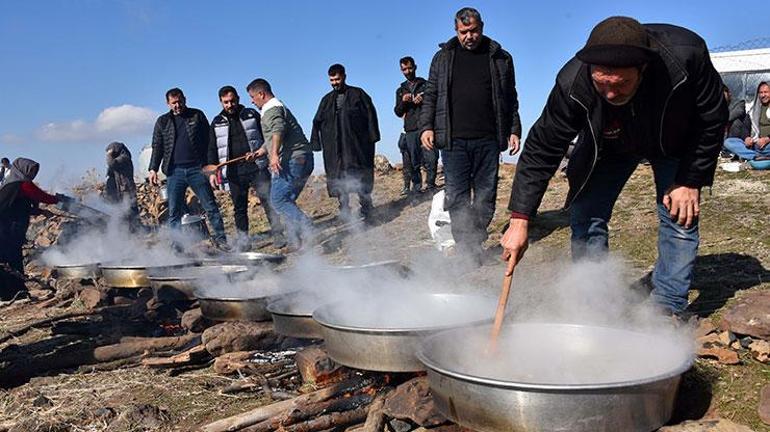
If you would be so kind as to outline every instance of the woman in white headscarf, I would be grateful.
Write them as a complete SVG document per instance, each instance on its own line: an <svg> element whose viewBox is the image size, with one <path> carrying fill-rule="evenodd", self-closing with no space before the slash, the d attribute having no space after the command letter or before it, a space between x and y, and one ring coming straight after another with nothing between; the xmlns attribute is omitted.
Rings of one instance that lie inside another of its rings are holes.
<svg viewBox="0 0 770 432"><path fill-rule="evenodd" d="M58 198L41 190L33 181L39 170L39 164L29 159L17 158L12 164L9 172L0 184L0 264L5 264L20 274L24 271L22 248L26 239L26 235L31 215L44 213L38 207L39 203L54 204L58 202ZM13 283L0 274L0 299L6 299L12 297L19 291L24 289L23 284Z"/></svg>

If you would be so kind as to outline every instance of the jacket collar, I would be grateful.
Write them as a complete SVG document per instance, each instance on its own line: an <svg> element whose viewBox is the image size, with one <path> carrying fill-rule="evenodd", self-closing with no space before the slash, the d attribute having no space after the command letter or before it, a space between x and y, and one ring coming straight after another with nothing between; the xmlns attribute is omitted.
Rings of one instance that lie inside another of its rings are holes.
<svg viewBox="0 0 770 432"><path fill-rule="evenodd" d="M645 74L654 74L657 89L655 91L656 95L660 95L664 98L668 96L678 84L687 79L687 72L679 61L668 48L664 45L648 30L647 32L649 36L653 50L657 52L658 58L647 66ZM590 76L590 65L581 62L569 93L570 97L577 101L590 111L599 101L599 97L594 88Z"/></svg>
<svg viewBox="0 0 770 432"><path fill-rule="evenodd" d="M502 48L501 45L494 40L482 34L482 40L489 42L489 50L491 56L495 56L498 52ZM459 39L455 36L448 40L447 42L439 44L439 47L443 50L452 50L459 46Z"/></svg>

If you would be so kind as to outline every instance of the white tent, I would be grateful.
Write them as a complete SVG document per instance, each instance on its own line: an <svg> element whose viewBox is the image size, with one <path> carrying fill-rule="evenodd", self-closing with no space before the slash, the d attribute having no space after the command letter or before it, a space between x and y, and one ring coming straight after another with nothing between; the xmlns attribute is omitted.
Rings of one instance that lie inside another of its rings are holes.
<svg viewBox="0 0 770 432"><path fill-rule="evenodd" d="M747 102L754 99L758 84L763 81L770 82L770 48L739 50L710 53L711 60L723 81L730 89L734 98L738 97Z"/></svg>
<svg viewBox="0 0 770 432"><path fill-rule="evenodd" d="M711 59L717 71L721 73L744 72L770 71L770 48L764 48L762 49L757 49L711 53Z"/></svg>

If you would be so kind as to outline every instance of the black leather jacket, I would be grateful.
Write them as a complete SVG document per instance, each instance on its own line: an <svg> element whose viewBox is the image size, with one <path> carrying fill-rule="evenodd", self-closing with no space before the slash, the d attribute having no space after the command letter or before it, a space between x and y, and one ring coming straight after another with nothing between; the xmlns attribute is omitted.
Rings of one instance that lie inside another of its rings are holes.
<svg viewBox="0 0 770 432"><path fill-rule="evenodd" d="M175 140L175 131L173 115L170 111L158 117L154 128L152 142L152 152L149 170L157 171L161 166L164 174L169 175L169 167L173 153ZM188 107L185 114L188 136L201 166L218 163L216 145L209 146L210 135L209 130L209 123L204 113L197 109Z"/></svg>
<svg viewBox="0 0 770 432"><path fill-rule="evenodd" d="M724 126L728 116L728 109L722 93L722 80L713 66L705 43L701 37L685 28L664 24L645 24L652 46L659 53L659 58L647 65L644 76L653 78L652 109L643 115L650 115L654 129L647 135L656 140L654 144L661 155L679 159L679 166L675 181L679 185L700 187L712 184L718 155L722 144ZM530 130L518 163L508 208L512 211L530 216L536 213L549 182L566 152L569 144L580 133L585 139L579 140L570 159L567 172L570 188L565 205L567 208L583 188L594 169L603 144L601 134L603 123L601 98L594 89L590 77L590 66L573 57L560 71L542 114Z"/></svg>
<svg viewBox="0 0 770 432"><path fill-rule="evenodd" d="M450 95L454 52L459 43L455 36L447 42L440 45L441 49L434 55L430 69L428 82L425 90L420 117L420 132L433 129L435 146L439 148L451 148ZM515 84L515 78L512 57L495 41L483 36L489 40L490 70L492 78L494 111L497 125L497 136L501 152L508 147L508 139L511 134L521 135L521 125L518 110L519 105Z"/></svg>

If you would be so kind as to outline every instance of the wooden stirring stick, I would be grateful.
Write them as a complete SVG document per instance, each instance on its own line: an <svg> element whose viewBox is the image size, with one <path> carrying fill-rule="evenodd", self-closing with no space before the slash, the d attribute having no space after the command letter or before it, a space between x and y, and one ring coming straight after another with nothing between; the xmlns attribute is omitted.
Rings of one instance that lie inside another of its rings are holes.
<svg viewBox="0 0 770 432"><path fill-rule="evenodd" d="M215 165L207 165L203 167L203 171L209 172L213 171L213 172L217 171L223 167L230 164L244 160L247 158L248 154L229 160L225 161Z"/></svg>
<svg viewBox="0 0 770 432"><path fill-rule="evenodd" d="M513 277L513 270L511 274L504 277L500 296L495 316L495 318L487 351L488 354L494 354L497 349L497 343L499 335L501 331L508 300L512 285ZM513 257L508 258L513 260Z"/></svg>

